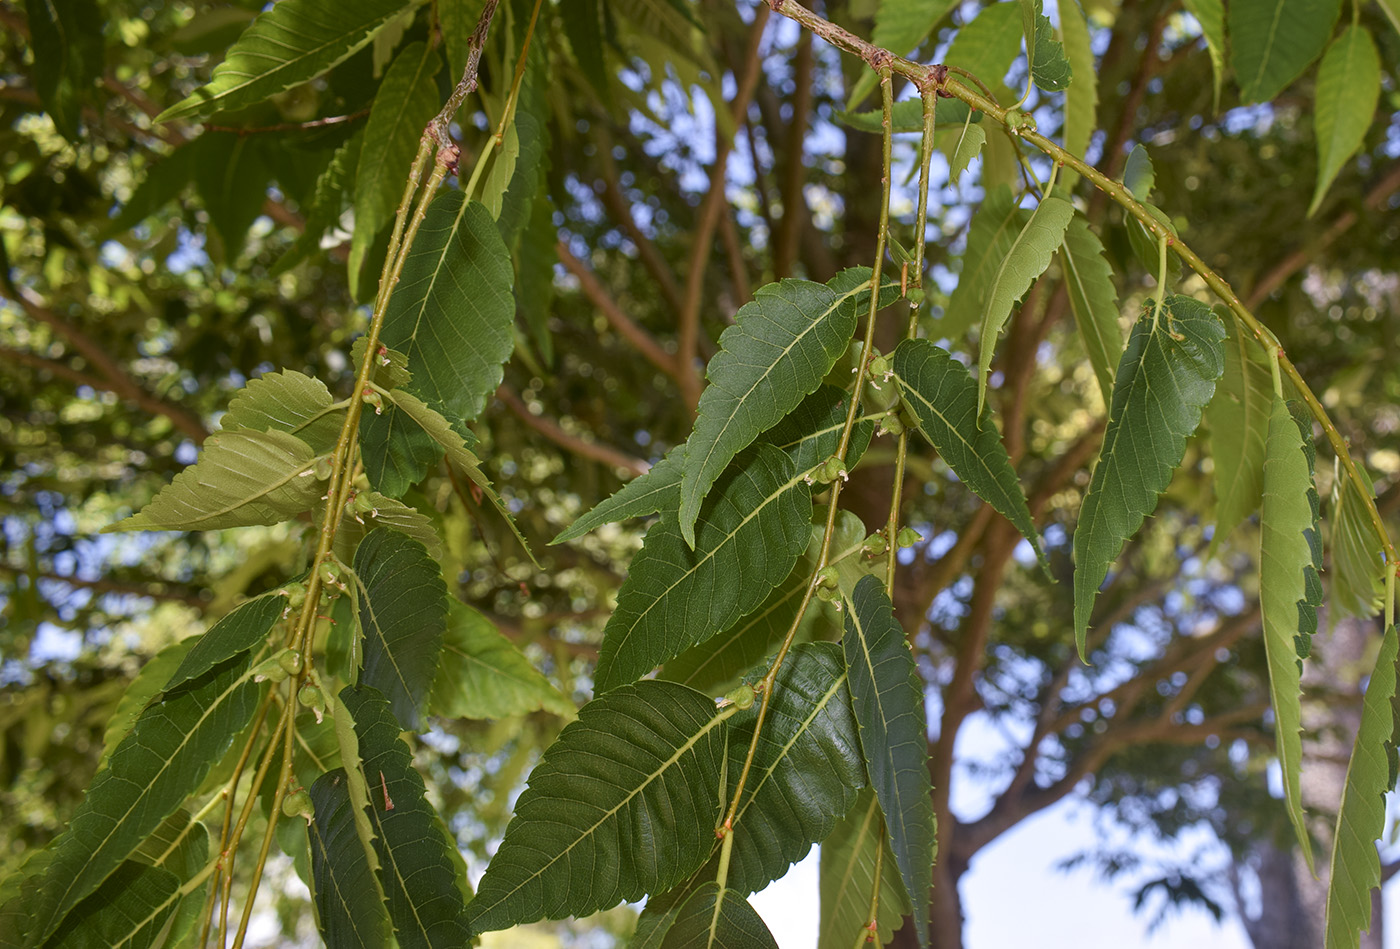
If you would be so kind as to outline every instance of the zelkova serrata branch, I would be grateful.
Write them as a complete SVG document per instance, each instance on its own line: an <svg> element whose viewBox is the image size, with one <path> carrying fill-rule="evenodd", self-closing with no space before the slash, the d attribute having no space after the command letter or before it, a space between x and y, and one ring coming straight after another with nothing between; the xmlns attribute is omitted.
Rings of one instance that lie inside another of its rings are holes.
<svg viewBox="0 0 1400 949"><path fill-rule="evenodd" d="M1321 428L1347 476L1365 502L1368 518L1386 559L1388 572L1395 572L1400 558L1383 522L1366 481L1352 459L1346 441L1273 334L1246 306L1226 281L1215 272L1122 184L1112 179L1022 122L1023 113L1004 107L958 78L952 78L948 67L920 64L896 55L861 38L818 15L794 0L768 0L771 10L793 20L841 50L858 56L876 70L886 63L889 70L912 81L921 92L933 88L939 96L957 98L996 121L1014 135L1041 150L1060 165L1073 169L1142 223L1149 233L1172 249L1229 308L1263 347L1278 356L1281 370L1297 390Z"/></svg>

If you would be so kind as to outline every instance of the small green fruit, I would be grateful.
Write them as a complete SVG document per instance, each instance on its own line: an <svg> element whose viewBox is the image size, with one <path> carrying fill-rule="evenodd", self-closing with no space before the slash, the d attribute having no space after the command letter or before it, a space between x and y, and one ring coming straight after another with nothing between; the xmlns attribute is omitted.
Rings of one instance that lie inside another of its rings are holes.
<svg viewBox="0 0 1400 949"><path fill-rule="evenodd" d="M306 708L314 710L319 709L323 711L325 706L323 693L314 683L306 682L300 687L297 697L299 704Z"/></svg>
<svg viewBox="0 0 1400 949"><path fill-rule="evenodd" d="M310 822L315 812L308 792L303 789L298 789L287 794L283 799L280 809L285 817L301 817Z"/></svg>
<svg viewBox="0 0 1400 949"><path fill-rule="evenodd" d="M740 710L746 710L752 707L755 700L755 692L751 685L742 684L726 694L726 699L731 702Z"/></svg>
<svg viewBox="0 0 1400 949"><path fill-rule="evenodd" d="M297 649L287 649L278 655L278 662L281 668L285 670L288 675L294 675L300 673L304 667L304 655Z"/></svg>

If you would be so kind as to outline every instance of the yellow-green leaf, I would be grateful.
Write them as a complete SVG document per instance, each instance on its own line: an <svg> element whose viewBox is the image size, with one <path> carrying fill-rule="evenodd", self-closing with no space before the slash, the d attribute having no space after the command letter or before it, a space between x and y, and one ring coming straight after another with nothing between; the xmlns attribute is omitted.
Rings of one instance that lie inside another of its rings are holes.
<svg viewBox="0 0 1400 949"><path fill-rule="evenodd" d="M1318 159L1318 177L1314 196L1308 210L1309 217L1317 211L1328 189L1345 163L1360 149L1376 109L1380 93L1380 60L1375 44L1368 31L1358 23L1346 29L1328 48L1320 65L1315 94L1315 118Z"/></svg>

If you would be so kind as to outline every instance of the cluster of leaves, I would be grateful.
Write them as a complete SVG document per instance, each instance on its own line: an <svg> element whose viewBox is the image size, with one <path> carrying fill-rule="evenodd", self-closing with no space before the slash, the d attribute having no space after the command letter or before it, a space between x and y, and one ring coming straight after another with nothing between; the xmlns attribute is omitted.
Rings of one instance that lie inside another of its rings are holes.
<svg viewBox="0 0 1400 949"><path fill-rule="evenodd" d="M204 930L234 876L230 860L255 807L268 823L253 883L274 840L298 863L329 945L461 945L473 934L648 898L636 945L775 945L747 899L822 842L823 943L852 944L871 926L886 941L906 912L926 945L935 836L922 682L891 603L899 519L872 536L836 502L879 425L901 458L916 432L967 488L1007 520L1051 568L989 397L996 342L1025 293L1054 265L1065 273L1075 322L1108 407L1107 429L1074 535L1074 631L1084 657L1097 590L1172 480L1203 417L1209 416L1221 496L1217 537L1259 510L1265 642L1288 809L1305 848L1309 837L1299 791L1299 673L1317 622L1323 548L1307 389L1284 371L1248 312L1211 309L1181 277L1174 224L1149 203L1155 175L1144 150L1135 151L1114 194L1131 212L1125 235L1160 283L1123 342L1112 266L1064 177L1022 188L993 179L971 223L959 282L935 331L946 341L981 327L976 375L948 347L910 333L886 358L869 345L877 313L919 306L923 240L903 290L876 267L845 270L826 282L786 279L760 289L720 339L687 441L555 539L562 543L620 519L655 516L603 632L593 699L577 712L487 620L450 596L437 558L444 541L432 519L402 499L442 464L514 523L486 476L472 429L516 348L515 317L535 300L529 250L552 226L539 172L549 60L537 54L556 14L577 66L594 76L589 15L507 3L496 24L516 77L485 109L494 128L469 179L399 206L403 169L426 154L442 90L479 51L475 15L446 4L433 16L395 2L285 0L250 21L210 80L160 118L255 127L269 102L321 77L333 90L362 52L384 65L382 81L335 93L338 107L369 110L364 132L318 142L319 167L299 170L308 230L280 266L293 267L348 207L355 215L348 260L352 294L375 303L370 332L351 353L360 375L345 399L306 372L269 371L239 391L196 462L115 530L207 531L310 519L318 528L308 570L155 657L130 688L105 743L105 764L65 831L0 891L0 933L6 945L157 944ZM475 893L400 733L423 730L428 716L496 716L542 707L572 720L545 752ZM1064 148L1077 161L1094 127L1092 64L1078 7L1062 3L1060 40L1037 2L991 6L959 33L947 61L999 85L1024 45L1029 83L1065 95ZM1342 941L1366 926L1381 821L1396 633L1390 632L1373 680L1336 836L1329 921ZM281 178L251 138L209 131L176 151L131 198L126 222L139 220L193 182L233 258L251 223L247 199ZM887 103L875 128L948 128L925 139L963 167L984 149L1047 146L1029 117L953 80L960 110L927 98L902 117ZM1353 611L1375 608L1385 550L1364 473L1348 458L1328 518L1334 594ZM53 39L78 28L63 5L34 4L37 87L61 131L74 133L92 57ZM1246 97L1272 98L1323 50L1284 44L1251 50L1248 3L1231 5L1232 64ZM1375 48L1356 24L1331 43L1320 70L1318 99L1373 84ZM1313 207L1359 143L1350 93L1333 108ZM918 45L942 15L920 14L907 37L910 3L881 4L874 38L902 53ZM1223 47L1221 11L1191 3L1214 51ZM217 837L203 820L223 806Z"/></svg>

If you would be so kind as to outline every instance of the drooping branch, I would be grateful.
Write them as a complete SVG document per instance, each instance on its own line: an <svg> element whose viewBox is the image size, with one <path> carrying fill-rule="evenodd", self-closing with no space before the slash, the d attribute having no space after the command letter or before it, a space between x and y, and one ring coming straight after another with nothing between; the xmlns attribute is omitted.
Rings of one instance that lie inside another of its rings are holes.
<svg viewBox="0 0 1400 949"><path fill-rule="evenodd" d="M676 359L666 352L648 331L633 321L622 309L588 266L571 252L563 240L556 242L556 253L563 266L579 280L580 287L584 293L603 315L610 325L649 361L667 375L679 381Z"/></svg>

